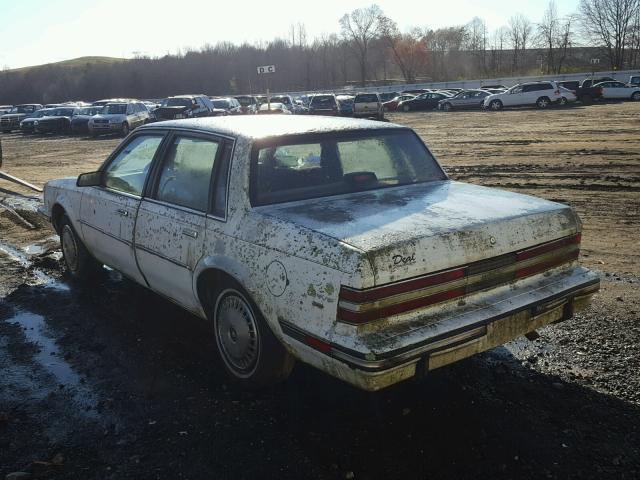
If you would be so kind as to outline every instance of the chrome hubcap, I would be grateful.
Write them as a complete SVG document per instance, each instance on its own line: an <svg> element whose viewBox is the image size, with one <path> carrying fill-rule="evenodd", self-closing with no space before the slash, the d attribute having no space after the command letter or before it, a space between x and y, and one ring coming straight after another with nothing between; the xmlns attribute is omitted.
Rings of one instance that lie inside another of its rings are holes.
<svg viewBox="0 0 640 480"><path fill-rule="evenodd" d="M69 270L73 272L77 271L78 263L78 250L74 233L69 225L64 225L62 233L62 248L65 262Z"/></svg>
<svg viewBox="0 0 640 480"><path fill-rule="evenodd" d="M224 360L228 367L239 376L244 377L251 375L255 369L259 355L260 342L256 319L251 309L243 297L237 291L230 291L218 303L216 315L216 339Z"/></svg>

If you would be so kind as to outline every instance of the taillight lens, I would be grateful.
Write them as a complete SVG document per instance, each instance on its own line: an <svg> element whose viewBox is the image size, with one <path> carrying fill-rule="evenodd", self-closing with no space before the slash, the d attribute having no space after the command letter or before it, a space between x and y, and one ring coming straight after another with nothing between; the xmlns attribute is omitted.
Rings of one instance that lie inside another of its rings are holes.
<svg viewBox="0 0 640 480"><path fill-rule="evenodd" d="M342 286L340 291L337 318L341 322L358 325L419 309L461 297L476 291L489 289L508 282L534 275L558 266L578 260L581 233L563 238L525 249L460 267L394 283L366 289L358 289Z"/></svg>

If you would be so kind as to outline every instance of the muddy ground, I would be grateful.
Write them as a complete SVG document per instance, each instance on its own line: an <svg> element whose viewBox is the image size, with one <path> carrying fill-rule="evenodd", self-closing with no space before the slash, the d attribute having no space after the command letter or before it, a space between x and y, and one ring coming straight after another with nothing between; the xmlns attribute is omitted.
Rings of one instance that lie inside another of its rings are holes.
<svg viewBox="0 0 640 480"><path fill-rule="evenodd" d="M453 178L541 196L574 205L584 221L582 262L602 274L602 289L589 309L569 321L543 329L535 342L520 340L435 372L421 383L409 382L375 394L363 393L299 364L289 382L259 394L239 391L226 381L205 326L173 305L110 272L96 288L71 285L60 275L57 239L32 211L39 199L30 192L0 179L0 477L14 471L28 471L32 478L73 479L231 479L252 478L389 479L640 478L640 104L626 103L543 111L417 113L390 115L392 121L415 127ZM16 134L2 136L6 171L41 185L47 179L93 170L120 140L115 138L97 140L59 137L24 137Z"/></svg>

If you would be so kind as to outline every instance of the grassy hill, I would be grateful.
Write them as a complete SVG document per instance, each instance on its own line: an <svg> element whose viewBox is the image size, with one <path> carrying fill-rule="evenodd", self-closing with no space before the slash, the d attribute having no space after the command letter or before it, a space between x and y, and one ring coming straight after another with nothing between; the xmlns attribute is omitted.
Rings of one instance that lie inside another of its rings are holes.
<svg viewBox="0 0 640 480"><path fill-rule="evenodd" d="M75 67L82 66L86 64L93 64L102 65L126 62L128 59L113 57L99 56L86 56L83 57L45 64L18 68L7 70L10 72L18 71L25 72L29 70L52 66L63 67Z"/></svg>

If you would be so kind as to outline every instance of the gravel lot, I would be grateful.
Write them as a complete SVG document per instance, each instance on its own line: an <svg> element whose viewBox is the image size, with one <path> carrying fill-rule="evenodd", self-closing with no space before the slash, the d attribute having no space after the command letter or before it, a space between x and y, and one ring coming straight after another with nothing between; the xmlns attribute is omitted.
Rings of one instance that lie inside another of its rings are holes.
<svg viewBox="0 0 640 480"><path fill-rule="evenodd" d="M602 274L602 289L589 309L567 322L545 328L534 343L522 339L438 371L420 383L408 382L375 394L363 393L300 364L288 382L266 392L250 393L237 390L227 382L204 324L162 299L111 272L97 288L70 287L59 272L59 246L52 232L33 212L38 196L0 179L0 479L11 472L28 471L32 478L73 479L251 479L255 478L328 479L541 479L635 479L640 477L640 132L638 103L622 103L540 111L527 109L499 112L431 112L388 115L392 121L416 128L453 179L538 195L575 206L584 223L582 263ZM34 183L94 170L119 141L115 138L27 137L3 134L4 170Z"/></svg>

